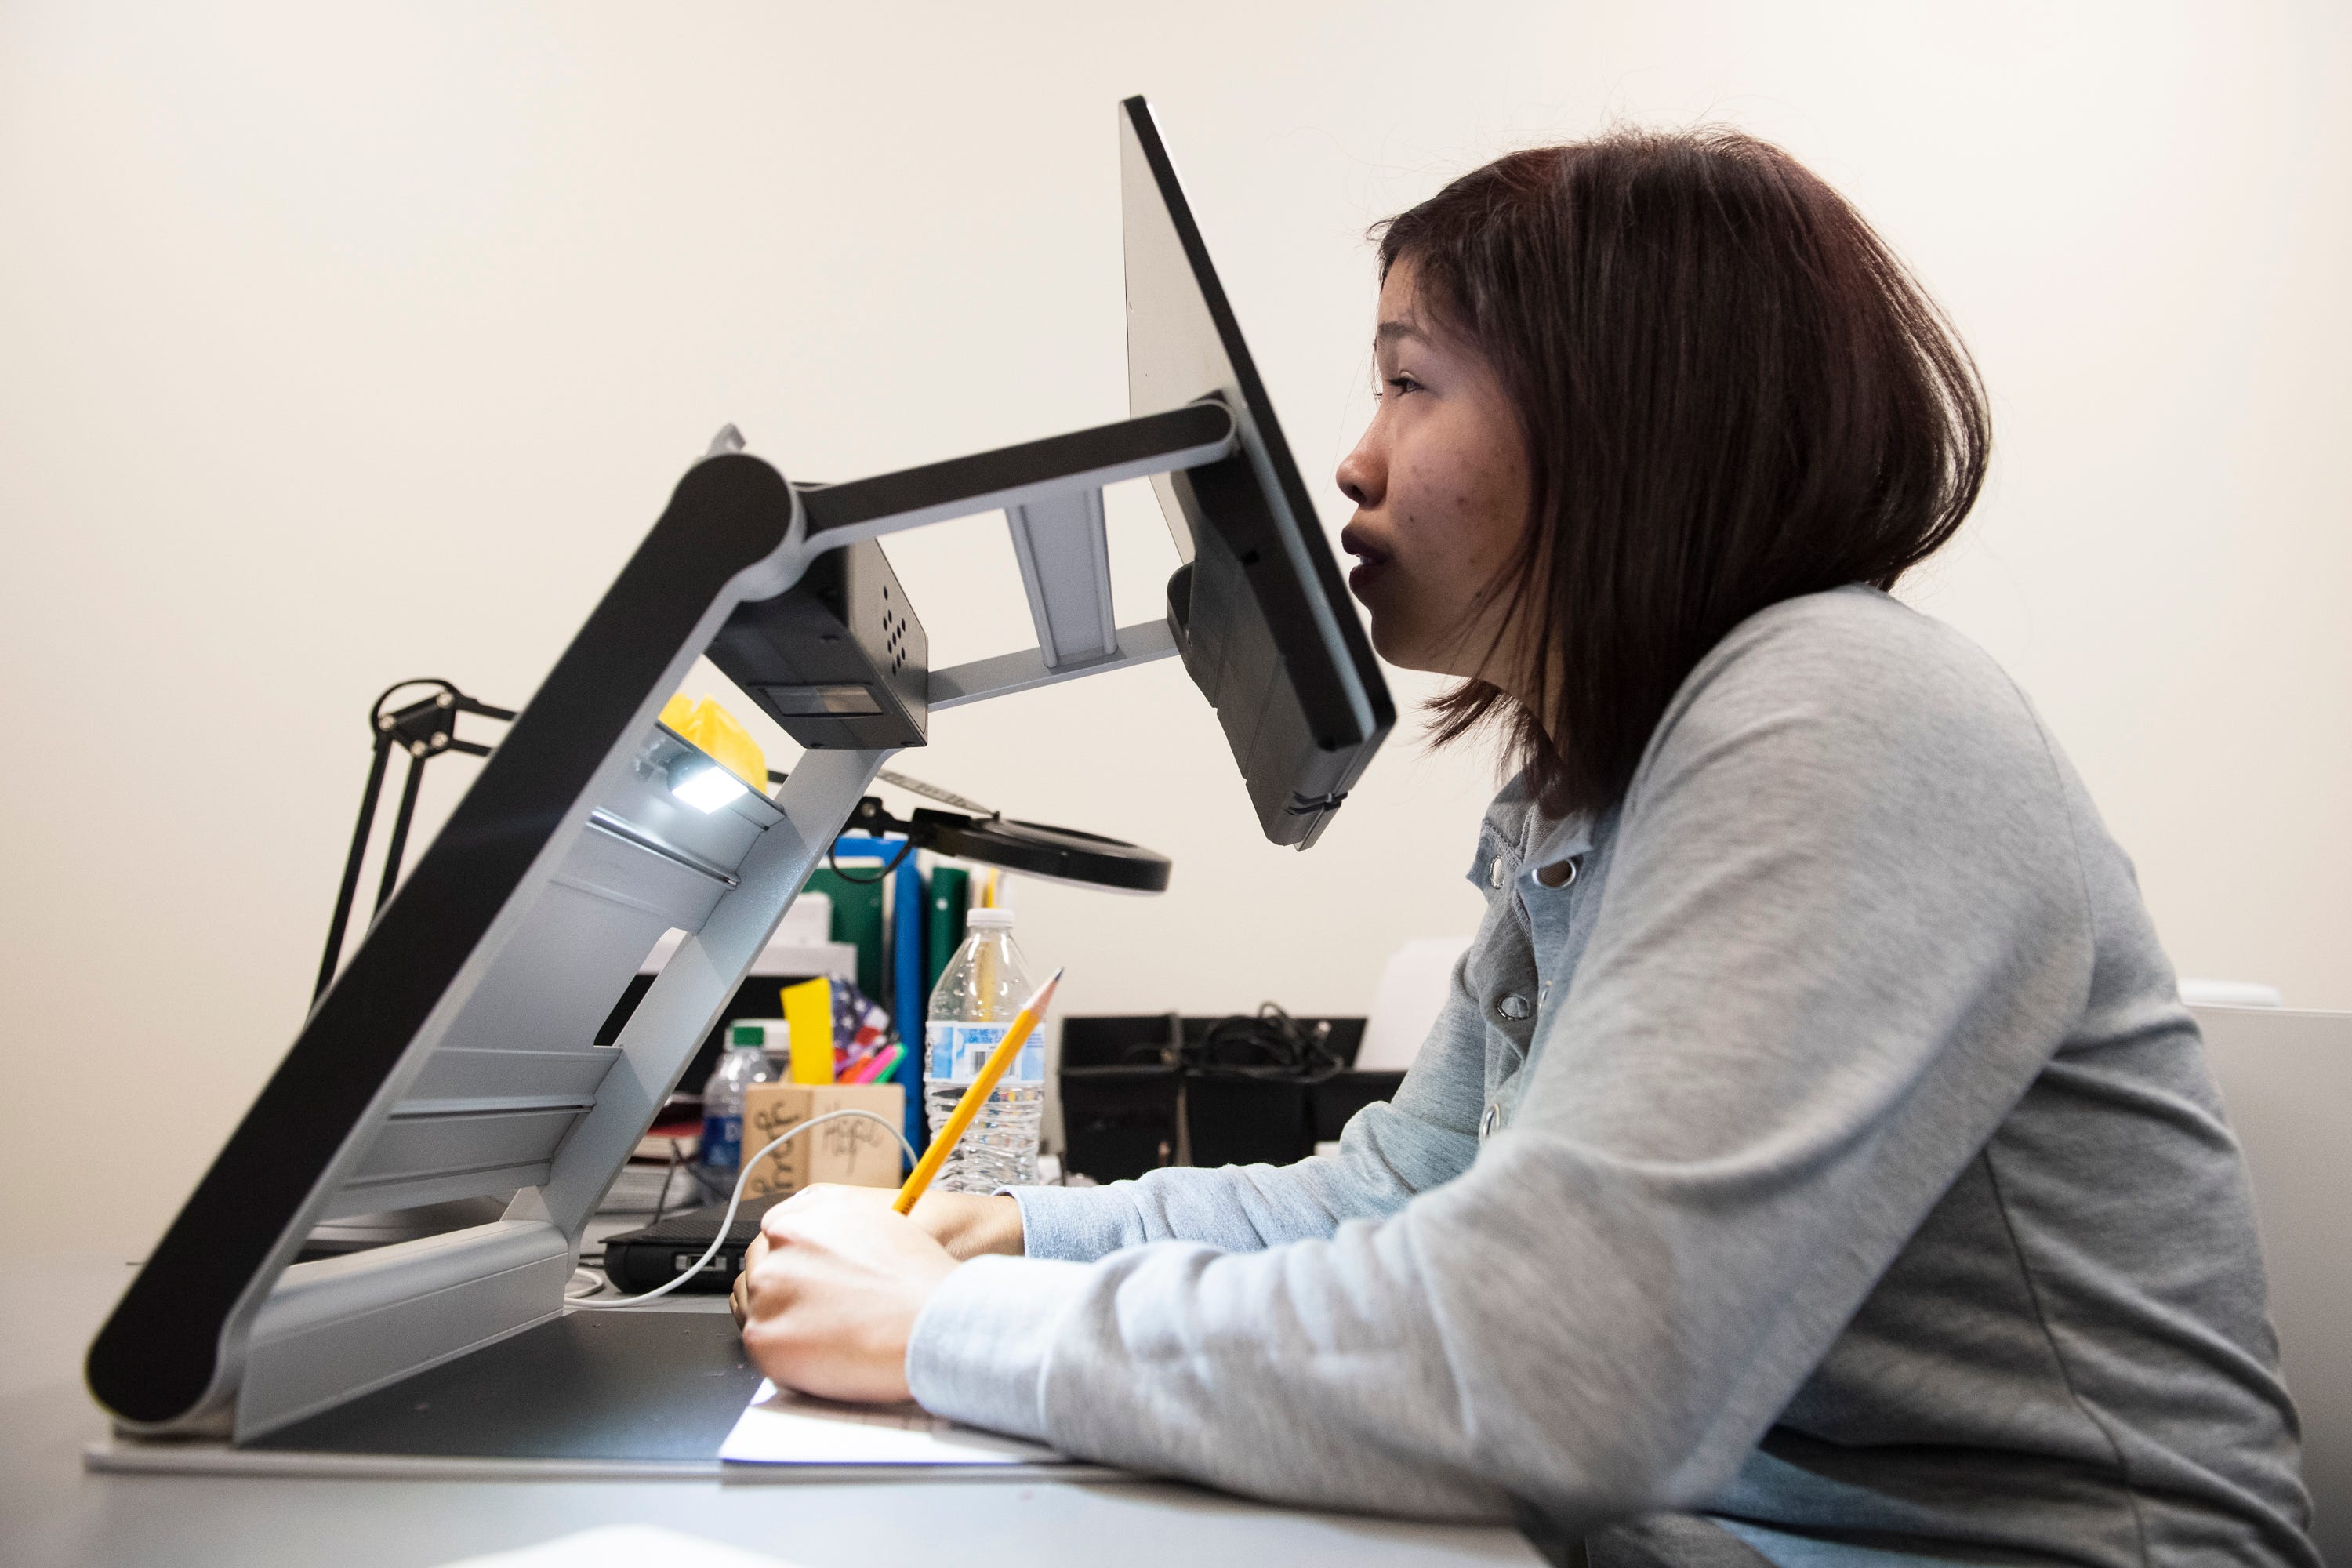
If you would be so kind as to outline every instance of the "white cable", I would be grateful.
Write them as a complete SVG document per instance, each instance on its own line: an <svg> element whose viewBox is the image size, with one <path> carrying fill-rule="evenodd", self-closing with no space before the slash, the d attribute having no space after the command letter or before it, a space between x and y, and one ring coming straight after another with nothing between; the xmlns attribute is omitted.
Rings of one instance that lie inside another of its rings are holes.
<svg viewBox="0 0 2352 1568"><path fill-rule="evenodd" d="M640 1295L612 1299L566 1297L567 1304L583 1309L612 1310L635 1306L667 1295L700 1273L724 1245L742 1196L744 1184L760 1162L790 1139L831 1121L845 1118L863 1118L882 1124L898 1143L911 1163L919 1158L899 1127L877 1113L861 1110L841 1110L822 1114L795 1125L740 1163L739 1175L725 1215L709 1248L693 1265L665 1284Z"/></svg>

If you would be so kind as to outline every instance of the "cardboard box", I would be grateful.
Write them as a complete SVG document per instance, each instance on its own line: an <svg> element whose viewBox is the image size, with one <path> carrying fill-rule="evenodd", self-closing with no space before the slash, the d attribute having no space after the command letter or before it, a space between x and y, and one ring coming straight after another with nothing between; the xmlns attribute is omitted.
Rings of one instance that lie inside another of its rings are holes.
<svg viewBox="0 0 2352 1568"><path fill-rule="evenodd" d="M845 1118L796 1137L757 1163L745 1187L746 1197L787 1195L813 1184L828 1183L894 1188L900 1184L904 1161L898 1142L881 1126L863 1118ZM833 1110L860 1110L886 1119L892 1126L903 1126L905 1089L899 1084L819 1086L788 1083L756 1083L746 1090L743 1149L747 1156L799 1123Z"/></svg>

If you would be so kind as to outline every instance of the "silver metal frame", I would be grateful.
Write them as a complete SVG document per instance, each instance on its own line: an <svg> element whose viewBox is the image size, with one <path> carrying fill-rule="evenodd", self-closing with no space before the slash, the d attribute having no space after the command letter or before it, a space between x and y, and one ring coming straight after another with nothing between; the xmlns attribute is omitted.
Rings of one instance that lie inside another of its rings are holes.
<svg viewBox="0 0 2352 1568"><path fill-rule="evenodd" d="M1235 449L1231 427L1222 441L810 533L800 491L785 544L728 584L644 699L627 740L614 747L407 1048L230 1320L213 1394L200 1411L163 1429L258 1436L560 1315L584 1226L693 1054L890 752L810 751L772 802L755 795L706 816L677 806L665 782L682 743L655 722L659 707L739 605L785 592L822 550L992 510L1005 510L1039 646L929 674L929 706L953 707L1169 656L1176 643L1164 623L1115 626L1100 490L1105 484L1217 461ZM520 1189L497 1223L322 1261L291 1262L310 1226L341 1215ZM673 926L688 932L611 1048L586 1044L613 1001L603 982L624 983L650 945ZM713 455L740 446L722 432Z"/></svg>

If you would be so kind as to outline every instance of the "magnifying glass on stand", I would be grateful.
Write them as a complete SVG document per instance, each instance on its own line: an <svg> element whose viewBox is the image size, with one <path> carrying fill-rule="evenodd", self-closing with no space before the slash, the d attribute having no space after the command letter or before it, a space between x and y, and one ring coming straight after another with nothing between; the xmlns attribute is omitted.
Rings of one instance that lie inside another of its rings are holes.
<svg viewBox="0 0 2352 1568"><path fill-rule="evenodd" d="M849 827L873 835L903 837L903 847L879 875L886 876L918 848L1024 875L1097 889L1141 894L1163 893L1169 885L1172 864L1166 856L1128 842L1070 828L1012 819L902 775L886 773L881 777L892 785L986 813L979 816L918 806L906 819L891 815L877 797L865 796L849 816Z"/></svg>

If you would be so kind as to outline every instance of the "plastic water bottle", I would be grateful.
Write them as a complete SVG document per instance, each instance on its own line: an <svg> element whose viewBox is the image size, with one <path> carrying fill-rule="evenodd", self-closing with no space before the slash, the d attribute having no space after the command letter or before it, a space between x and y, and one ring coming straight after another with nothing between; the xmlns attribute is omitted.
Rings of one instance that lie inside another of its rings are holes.
<svg viewBox="0 0 2352 1568"><path fill-rule="evenodd" d="M1003 909L975 909L967 915L967 937L930 995L926 1028L924 1088L928 1117L934 1132L944 1124L1034 989L1012 938L1013 915ZM1035 1184L1045 1081L1045 1035L1042 1023L1021 1049L935 1181L946 1191L992 1193L1000 1187Z"/></svg>
<svg viewBox="0 0 2352 1568"><path fill-rule="evenodd" d="M740 1173L747 1089L752 1084L774 1080L777 1075L765 1052L766 1026L759 1023L729 1025L727 1048L703 1088L703 1121L697 1158L698 1175L705 1188L723 1195L730 1194Z"/></svg>

